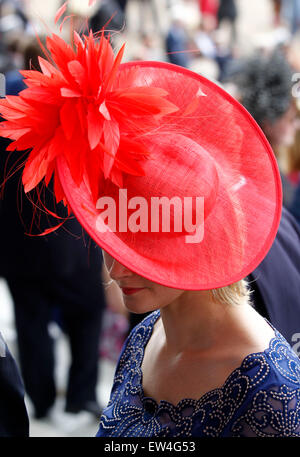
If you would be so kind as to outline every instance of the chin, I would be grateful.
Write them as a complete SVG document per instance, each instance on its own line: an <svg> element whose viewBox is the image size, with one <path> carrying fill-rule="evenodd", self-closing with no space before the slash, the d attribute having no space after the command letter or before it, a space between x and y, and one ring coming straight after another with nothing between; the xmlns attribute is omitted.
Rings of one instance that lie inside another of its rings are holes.
<svg viewBox="0 0 300 457"><path fill-rule="evenodd" d="M159 308L157 305L150 305L152 304L147 305L147 304L136 301L127 297L123 297L124 304L127 310L132 313L137 314L143 314L155 311Z"/></svg>
<svg viewBox="0 0 300 457"><path fill-rule="evenodd" d="M151 312L149 311L144 311L143 309L143 311L132 309L127 308L127 309L131 314L142 315L149 313Z"/></svg>

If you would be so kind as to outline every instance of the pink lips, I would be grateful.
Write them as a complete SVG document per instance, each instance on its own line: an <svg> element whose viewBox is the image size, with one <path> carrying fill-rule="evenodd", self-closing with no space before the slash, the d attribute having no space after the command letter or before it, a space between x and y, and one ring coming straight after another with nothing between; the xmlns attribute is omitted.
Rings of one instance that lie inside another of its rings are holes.
<svg viewBox="0 0 300 457"><path fill-rule="evenodd" d="M140 291L144 289L145 288L121 288L122 292L126 295L131 295Z"/></svg>

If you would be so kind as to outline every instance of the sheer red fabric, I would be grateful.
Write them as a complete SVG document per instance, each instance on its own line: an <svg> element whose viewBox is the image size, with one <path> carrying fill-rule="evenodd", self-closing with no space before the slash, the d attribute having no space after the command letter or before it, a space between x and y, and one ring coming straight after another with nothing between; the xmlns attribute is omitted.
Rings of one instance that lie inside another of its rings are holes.
<svg viewBox="0 0 300 457"><path fill-rule="evenodd" d="M281 211L281 183L275 157L264 135L253 119L243 107L218 86L204 78L183 68L160 62L134 62L121 65L117 77L119 85L127 73L132 72L131 84L135 86L159 87L169 93L167 100L178 107L178 111L164 116L160 123L135 137L149 152L149 157L144 164L144 176L125 175L123 186L127 193L127 200L118 201L119 187L110 180L102 179L99 188L102 196L110 196L116 204L116 215L123 211L129 200L134 197L144 197L150 209L153 197L178 197L182 201L187 197L204 197L203 239L199 242L187 242L185 230L179 233L171 229L166 233L159 224L159 232L151 232L151 213L149 209L147 231L119 230L118 222L103 232L103 211L97 209L87 182L77 185L72 177L66 160L62 156L57 159L57 166L64 193L77 218L98 244L129 269L150 280L173 288L197 290L222 287L242 279L254 269L266 255L277 232ZM175 212L171 212L170 220L174 222ZM132 207L128 212L128 218L133 211Z"/></svg>

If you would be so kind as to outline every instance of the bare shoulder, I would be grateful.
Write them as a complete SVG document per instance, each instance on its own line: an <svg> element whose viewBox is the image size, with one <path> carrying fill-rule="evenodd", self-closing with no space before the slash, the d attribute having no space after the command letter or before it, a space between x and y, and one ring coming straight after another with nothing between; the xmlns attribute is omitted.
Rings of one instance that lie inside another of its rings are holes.
<svg viewBox="0 0 300 457"><path fill-rule="evenodd" d="M227 360L228 369L232 369L239 367L244 359L249 355L255 353L261 353L268 349L271 341L275 336L274 328L261 316L251 307L245 314L241 316L241 321L239 326L233 330L228 339L218 353L218 358L224 359L224 364Z"/></svg>
<svg viewBox="0 0 300 457"><path fill-rule="evenodd" d="M275 332L273 327L260 315L251 307L248 313L247 313L245 321L241 327L241 329L244 334L241 335L241 340L247 348L246 352L250 353L257 352L262 352L267 349L269 345L271 340L275 337Z"/></svg>

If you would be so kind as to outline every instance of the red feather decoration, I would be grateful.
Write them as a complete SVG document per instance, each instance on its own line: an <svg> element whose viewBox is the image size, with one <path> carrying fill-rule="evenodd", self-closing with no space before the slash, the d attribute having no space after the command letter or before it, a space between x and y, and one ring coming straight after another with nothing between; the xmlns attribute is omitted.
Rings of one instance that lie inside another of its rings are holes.
<svg viewBox="0 0 300 457"><path fill-rule="evenodd" d="M55 18L55 24L57 24L57 23L62 16L65 12L67 9L67 2L68 4L67 0L58 10L56 13Z"/></svg>
<svg viewBox="0 0 300 457"><path fill-rule="evenodd" d="M108 39L102 33L100 39L96 40L92 33L82 39L75 31L73 48L55 33L47 38L47 60L39 58L41 71L22 71L27 87L17 96L8 96L0 101L0 112L6 121L0 124L0 135L15 141L8 148L21 150L31 149L22 177L25 192L29 192L44 179L47 186L53 174L57 202L66 200L56 169L56 159L62 155L66 158L72 177L79 186L82 181L88 183L95 201L99 196L99 186L103 178L112 180L116 185L121 186L123 173L139 176L144 174L142 162L147 159L148 152L135 137L150 126L156 125L161 117L175 112L179 109L166 99L168 93L160 88L150 87L134 87L132 83L136 68L118 72L124 51L124 45L115 57ZM66 3L57 13L55 20L58 21L64 13Z"/></svg>

